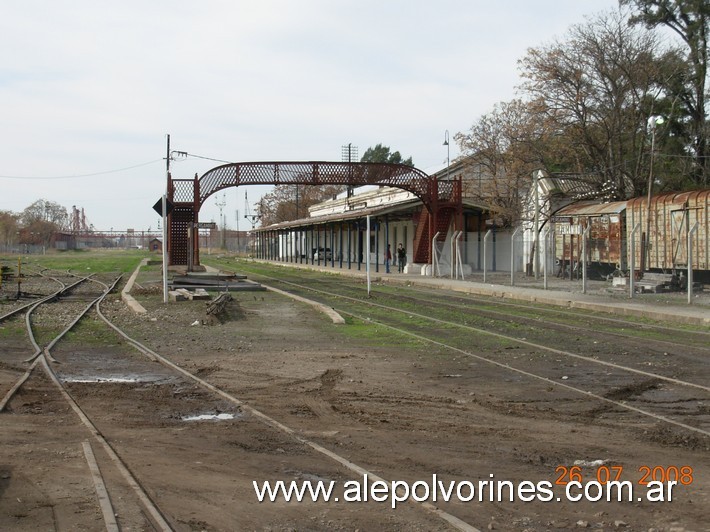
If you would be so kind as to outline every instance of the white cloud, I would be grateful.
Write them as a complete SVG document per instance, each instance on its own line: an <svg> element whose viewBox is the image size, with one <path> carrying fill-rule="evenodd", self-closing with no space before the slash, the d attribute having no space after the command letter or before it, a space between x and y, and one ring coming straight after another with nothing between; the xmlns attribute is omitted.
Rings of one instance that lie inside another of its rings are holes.
<svg viewBox="0 0 710 532"><path fill-rule="evenodd" d="M155 161L149 165L121 172L71 179L24 180L0 178L0 209L20 211L40 197L65 205L82 207L98 229L156 226L157 217L150 208L165 187L165 133L171 133L173 148L224 160L340 160L340 147L352 141L362 152L380 141L412 158L422 170L441 166L446 156L442 143L445 130L462 131L497 102L512 98L518 81L516 61L530 48L562 35L571 24L584 22L583 16L616 6L616 0L528 1L445 0L441 2L315 0L291 1L261 0L121 2L26 0L4 4L0 27L0 176L58 176L90 174ZM194 159L173 164L175 177L188 178L211 169L217 162ZM244 211L243 191L229 191L226 212ZM213 201L206 204L200 217L208 220L219 216ZM254 203L266 187L250 190L249 200Z"/></svg>

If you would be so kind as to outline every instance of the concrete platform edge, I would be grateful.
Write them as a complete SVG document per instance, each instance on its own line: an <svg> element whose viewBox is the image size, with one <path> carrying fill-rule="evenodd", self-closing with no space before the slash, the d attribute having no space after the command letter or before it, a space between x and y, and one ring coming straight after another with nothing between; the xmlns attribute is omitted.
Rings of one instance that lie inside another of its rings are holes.
<svg viewBox="0 0 710 532"><path fill-rule="evenodd" d="M137 301L130 294L141 268L147 264L149 260L146 258L141 261L131 276L121 292L121 297L125 304L132 310L138 314L144 314L148 311Z"/></svg>

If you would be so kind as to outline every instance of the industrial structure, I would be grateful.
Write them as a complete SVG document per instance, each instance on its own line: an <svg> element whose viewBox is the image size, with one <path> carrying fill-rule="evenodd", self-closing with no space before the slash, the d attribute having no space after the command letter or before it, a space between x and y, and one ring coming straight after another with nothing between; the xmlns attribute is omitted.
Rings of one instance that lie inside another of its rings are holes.
<svg viewBox="0 0 710 532"><path fill-rule="evenodd" d="M480 201L487 177L469 163L460 160L431 176L404 164L329 162L274 162L225 164L192 179L174 179L168 174L168 196L172 209L168 217L169 265L187 266L188 271L199 265L199 209L209 196L223 189L247 184L308 185L338 184L349 186L348 192L310 208L308 217L253 229L250 236L250 253L258 258L286 262L318 264L334 267L361 268L363 264L374 264L376 271L385 266L388 246L394 263L399 243L406 249L407 273L462 276L478 270L524 271L531 275L542 271L571 277L581 262L598 278L633 269L635 278L647 271L668 272L689 268L696 272L696 280L708 281L710 262L708 239L708 190L652 196L650 207L646 197L619 202L579 201L580 196L594 191L579 188L586 181L573 175L552 177L539 173L531 178L527 206L522 205L521 225L512 227L498 221L489 207Z"/></svg>
<svg viewBox="0 0 710 532"><path fill-rule="evenodd" d="M312 185L335 184L350 186L372 185L394 187L411 193L420 201L423 208L418 220L412 253L415 261L426 263L431 260L430 242L436 233L444 238L451 222L456 229L461 228L463 221L463 209L460 179L438 180L413 167L401 164L334 162L251 162L226 164L212 169L199 178L196 174L194 179L174 179L168 174L167 196L169 203L167 248L170 266L183 265L191 269L199 264L199 241L194 232L200 227L199 216L200 208L211 195L223 189L243 185L267 184L280 185ZM262 254L268 249L262 246Z"/></svg>

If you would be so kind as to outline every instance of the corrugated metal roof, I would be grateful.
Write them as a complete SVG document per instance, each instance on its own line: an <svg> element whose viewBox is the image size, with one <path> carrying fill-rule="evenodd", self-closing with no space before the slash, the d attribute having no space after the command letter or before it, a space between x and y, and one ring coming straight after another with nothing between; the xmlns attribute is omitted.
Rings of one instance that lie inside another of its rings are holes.
<svg viewBox="0 0 710 532"><path fill-rule="evenodd" d="M393 205L381 205L369 208L362 208L334 213L322 216L311 217L274 224L267 226L255 228L255 232L323 224L327 223L351 220L361 218L368 216L379 216L400 211L406 211L422 205L421 199L416 198L414 199L397 203ZM486 212L489 209L473 200L469 200L463 199L464 207L479 209Z"/></svg>
<svg viewBox="0 0 710 532"><path fill-rule="evenodd" d="M657 194L652 196L651 201L652 205L659 204L677 204L682 205L688 202L696 202L701 203L707 201L710 196L710 189L703 189L701 190L679 192L672 192ZM636 207L639 205L645 206L647 203L647 197L638 197L629 200L629 207Z"/></svg>
<svg viewBox="0 0 710 532"><path fill-rule="evenodd" d="M555 174L551 175L546 175L539 180L544 189L549 193L556 190L568 195L584 193L590 193L598 189L598 175L591 176L584 174Z"/></svg>
<svg viewBox="0 0 710 532"><path fill-rule="evenodd" d="M610 214L618 214L626 210L627 202L623 201L615 202L601 204L596 202L581 202L569 205L561 209L554 214L557 216L590 216Z"/></svg>

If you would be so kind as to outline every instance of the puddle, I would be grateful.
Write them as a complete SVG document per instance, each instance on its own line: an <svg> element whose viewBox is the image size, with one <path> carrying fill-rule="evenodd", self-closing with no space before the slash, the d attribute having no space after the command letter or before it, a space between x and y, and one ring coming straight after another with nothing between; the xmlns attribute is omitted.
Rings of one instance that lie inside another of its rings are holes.
<svg viewBox="0 0 710 532"><path fill-rule="evenodd" d="M607 463L608 460L604 460L600 459L598 460L591 461L581 460L575 460L574 463L575 466L588 467L592 468L593 467L599 467Z"/></svg>
<svg viewBox="0 0 710 532"><path fill-rule="evenodd" d="M235 418L234 414L224 413L218 414L206 414L191 416L183 417L182 420L185 421L192 421L215 420L230 420Z"/></svg>
<svg viewBox="0 0 710 532"><path fill-rule="evenodd" d="M171 380L165 378L165 376L152 374L154 375L128 375L106 376L86 375L64 376L61 377L62 381L68 383L145 383L154 383L162 381Z"/></svg>
<svg viewBox="0 0 710 532"><path fill-rule="evenodd" d="M119 377L113 378L89 377L67 377L62 379L64 382L75 383L132 383L139 382L139 378L123 378Z"/></svg>
<svg viewBox="0 0 710 532"><path fill-rule="evenodd" d="M99 352L91 351L78 351L67 354L61 365L56 368L61 380L68 383L87 384L159 384L173 382L176 378L174 371L167 368L157 366L154 362L126 357L111 349Z"/></svg>

